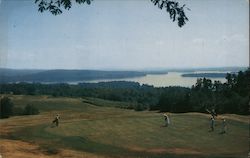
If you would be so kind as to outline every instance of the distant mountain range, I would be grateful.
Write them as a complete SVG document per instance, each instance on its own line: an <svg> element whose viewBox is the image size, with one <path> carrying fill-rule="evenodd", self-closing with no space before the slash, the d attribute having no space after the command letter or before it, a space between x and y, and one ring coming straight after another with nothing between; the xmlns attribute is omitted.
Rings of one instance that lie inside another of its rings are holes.
<svg viewBox="0 0 250 158"><path fill-rule="evenodd" d="M77 82L77 81L81 82L94 80L101 79L119 79L126 78L141 77L145 76L149 74L166 74L169 72L188 72L187 74L183 74L183 77L225 77L226 74L225 71L237 72L241 70L245 70L245 67L227 67L225 68L211 68L179 69L168 69L152 70L130 71L115 71L93 70L74 70L56 69L52 70L26 69L14 69L0 68L0 83L21 82L27 82L56 83ZM196 71L222 71L217 73L210 72L200 73L192 73Z"/></svg>

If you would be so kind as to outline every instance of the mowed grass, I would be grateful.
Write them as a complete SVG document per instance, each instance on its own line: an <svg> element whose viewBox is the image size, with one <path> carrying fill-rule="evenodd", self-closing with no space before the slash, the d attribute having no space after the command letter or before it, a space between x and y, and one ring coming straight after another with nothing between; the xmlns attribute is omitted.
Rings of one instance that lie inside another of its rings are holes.
<svg viewBox="0 0 250 158"><path fill-rule="evenodd" d="M95 106L93 102L88 102L79 98L54 98L46 96L11 96L16 106L24 107L28 103L32 104L41 110L41 114L36 116L21 116L0 120L0 126L5 130L1 133L1 137L10 139L21 140L37 144L42 148L55 155L61 150L67 149L85 152L98 155L103 155L107 157L147 157L151 158L166 157L175 157L179 158L194 157L214 158L215 157L221 158L230 157L246 157L248 152L248 120L247 116L230 115L225 115L228 123L228 130L226 134L219 134L221 130L221 120L217 119L214 133L209 131L209 115L198 113L170 114L171 124L169 127L163 127L164 123L164 119L161 113L145 111L139 112L111 107ZM61 114L61 118L59 127L52 127L51 122L56 113ZM102 101L98 99L98 104ZM118 102L112 104L119 104Z"/></svg>

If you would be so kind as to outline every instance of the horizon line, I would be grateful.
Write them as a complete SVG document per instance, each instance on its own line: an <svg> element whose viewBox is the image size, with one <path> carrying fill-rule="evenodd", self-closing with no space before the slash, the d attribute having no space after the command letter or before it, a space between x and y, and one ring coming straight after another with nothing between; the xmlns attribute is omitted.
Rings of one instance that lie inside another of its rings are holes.
<svg viewBox="0 0 250 158"><path fill-rule="evenodd" d="M228 68L226 69L235 68L250 68L250 66L213 66L209 67L210 66L206 67L162 67L142 68L86 68L88 69L80 68L68 68L70 69L64 68L47 68L49 69L43 68L14 68L4 67L0 67L0 69L18 70L45 70L43 71L52 70L86 70L103 71L157 71L162 70L160 71L173 70L187 70L204 69L222 69Z"/></svg>

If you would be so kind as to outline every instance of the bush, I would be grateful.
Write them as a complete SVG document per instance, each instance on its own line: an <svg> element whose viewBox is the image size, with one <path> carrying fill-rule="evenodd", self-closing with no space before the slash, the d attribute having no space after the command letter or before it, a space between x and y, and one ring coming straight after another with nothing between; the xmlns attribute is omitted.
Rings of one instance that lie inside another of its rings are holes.
<svg viewBox="0 0 250 158"><path fill-rule="evenodd" d="M10 98L6 97L3 97L0 102L0 118L7 118L13 114L13 109L14 105L11 101Z"/></svg>
<svg viewBox="0 0 250 158"><path fill-rule="evenodd" d="M145 109L142 104L136 104L134 108L135 111L141 111L145 110Z"/></svg>
<svg viewBox="0 0 250 158"><path fill-rule="evenodd" d="M13 110L13 114L11 114L15 116L19 116L23 115L24 111L24 109L20 107L14 107Z"/></svg>
<svg viewBox="0 0 250 158"><path fill-rule="evenodd" d="M33 105L27 104L24 109L24 113L22 114L27 115L35 115L39 114L39 110L35 107Z"/></svg>

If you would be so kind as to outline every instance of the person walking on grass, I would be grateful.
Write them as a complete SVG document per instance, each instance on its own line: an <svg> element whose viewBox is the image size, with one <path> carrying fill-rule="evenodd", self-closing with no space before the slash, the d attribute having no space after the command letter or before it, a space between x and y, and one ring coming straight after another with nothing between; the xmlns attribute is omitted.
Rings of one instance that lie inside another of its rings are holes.
<svg viewBox="0 0 250 158"><path fill-rule="evenodd" d="M213 117L211 117L210 120L210 132L213 132L214 130L214 123L215 125L214 121L215 121Z"/></svg>
<svg viewBox="0 0 250 158"><path fill-rule="evenodd" d="M52 123L53 124L55 124L58 128L59 124L59 121L60 117L58 113Z"/></svg>
<svg viewBox="0 0 250 158"><path fill-rule="evenodd" d="M222 121L222 129L221 134L225 134L227 129L227 125L226 120L223 116Z"/></svg>
<svg viewBox="0 0 250 158"><path fill-rule="evenodd" d="M166 113L164 114L165 126L168 127L170 123L170 119L168 114Z"/></svg>
<svg viewBox="0 0 250 158"><path fill-rule="evenodd" d="M210 113L212 118L215 119L216 116L217 118L217 112L216 114L215 109L212 109L211 111L207 109L205 110L209 113Z"/></svg>

